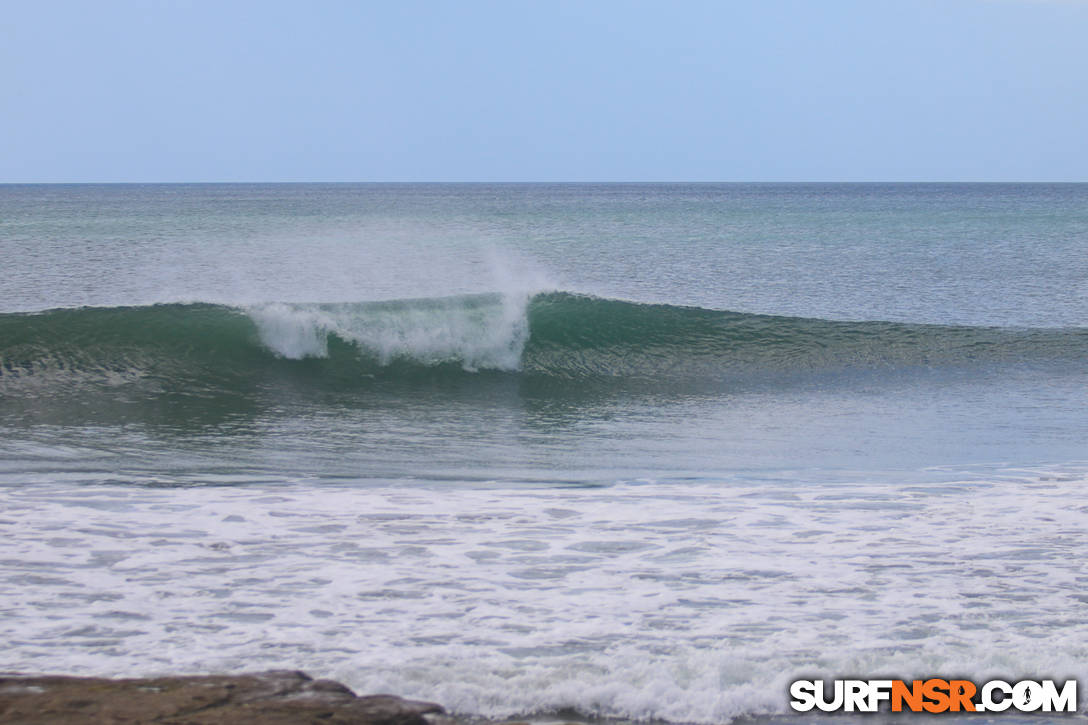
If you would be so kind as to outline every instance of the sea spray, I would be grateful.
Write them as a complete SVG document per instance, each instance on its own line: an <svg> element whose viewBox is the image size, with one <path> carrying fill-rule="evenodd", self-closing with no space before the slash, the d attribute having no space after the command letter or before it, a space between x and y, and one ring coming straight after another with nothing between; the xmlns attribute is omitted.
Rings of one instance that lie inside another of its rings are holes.
<svg viewBox="0 0 1088 725"><path fill-rule="evenodd" d="M278 355L288 359L297 360L309 357L324 358L328 356L328 334L336 327L331 315L311 306L297 305L282 303L270 303L263 305L255 305L247 308L247 313L256 324L262 344Z"/></svg>
<svg viewBox="0 0 1088 725"><path fill-rule="evenodd" d="M251 307L246 310L257 326L261 342L278 356L296 360L309 357L328 357L328 339L331 334L356 346L362 355L374 358L382 367L400 359L424 365L456 363L469 372L485 369L511 371L519 370L523 349L529 337L527 310L529 296L524 294L492 294L429 299L350 304L331 304L315 305L278 303Z"/></svg>

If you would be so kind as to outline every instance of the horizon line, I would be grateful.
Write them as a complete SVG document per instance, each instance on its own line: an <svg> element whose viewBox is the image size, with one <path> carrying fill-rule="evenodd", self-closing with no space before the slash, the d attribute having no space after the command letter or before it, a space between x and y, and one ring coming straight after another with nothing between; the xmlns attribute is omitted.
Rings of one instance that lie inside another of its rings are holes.
<svg viewBox="0 0 1088 725"><path fill-rule="evenodd" d="M91 181L0 181L0 186L112 186L223 185L298 185L305 184L346 185L583 185L658 185L679 184L702 185L781 185L792 184L855 185L862 184L885 185L930 184L1088 184L1088 180L975 180L968 179L938 180L814 180L410 180L237 180L165 181L161 180Z"/></svg>

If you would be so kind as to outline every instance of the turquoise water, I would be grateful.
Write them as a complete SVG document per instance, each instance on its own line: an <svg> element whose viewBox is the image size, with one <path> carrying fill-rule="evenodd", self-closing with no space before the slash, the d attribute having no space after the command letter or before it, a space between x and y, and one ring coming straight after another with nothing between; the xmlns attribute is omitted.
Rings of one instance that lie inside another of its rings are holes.
<svg viewBox="0 0 1088 725"><path fill-rule="evenodd" d="M467 715L510 716L574 709L586 715L705 722L786 712L786 682L801 675L1075 677L1084 654L1081 494L1088 472L1088 185L525 185L156 185L0 187L0 519L0 629L10 643L0 669L116 674L249 668L255 660L339 678L358 689L433 698Z"/></svg>

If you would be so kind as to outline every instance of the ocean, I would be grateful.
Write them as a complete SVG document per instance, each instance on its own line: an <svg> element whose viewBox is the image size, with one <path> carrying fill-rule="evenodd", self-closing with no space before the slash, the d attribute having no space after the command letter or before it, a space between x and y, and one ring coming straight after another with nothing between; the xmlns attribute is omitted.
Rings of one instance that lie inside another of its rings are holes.
<svg viewBox="0 0 1088 725"><path fill-rule="evenodd" d="M1088 642L1088 184L225 184L221 185L0 185L0 670L113 676L293 669L340 680L354 689L437 701L462 717L573 717L696 723L789 716L788 684L798 678L1081 678Z"/></svg>

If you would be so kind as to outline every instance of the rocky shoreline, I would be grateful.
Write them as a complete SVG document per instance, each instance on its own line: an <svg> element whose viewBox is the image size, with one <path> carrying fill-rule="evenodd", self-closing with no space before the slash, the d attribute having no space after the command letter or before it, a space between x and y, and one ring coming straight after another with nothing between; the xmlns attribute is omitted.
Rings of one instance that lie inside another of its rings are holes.
<svg viewBox="0 0 1088 725"><path fill-rule="evenodd" d="M172 725L297 725L301 724L344 725L455 725L439 704L407 700L393 695L358 696L339 682L312 678L300 671L269 671L250 674L121 679L57 676L0 675L0 724L90 725L154 723Z"/></svg>

